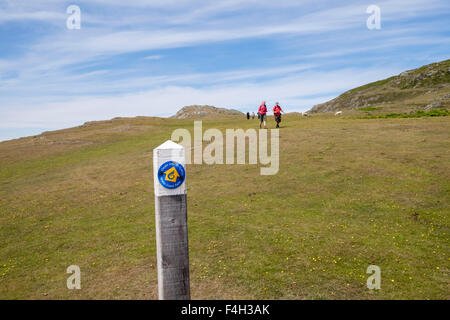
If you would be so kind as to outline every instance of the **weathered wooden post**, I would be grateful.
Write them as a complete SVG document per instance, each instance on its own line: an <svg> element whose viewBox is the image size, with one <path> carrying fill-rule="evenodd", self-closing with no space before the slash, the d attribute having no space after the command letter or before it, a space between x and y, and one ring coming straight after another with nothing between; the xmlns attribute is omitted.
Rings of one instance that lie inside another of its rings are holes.
<svg viewBox="0 0 450 320"><path fill-rule="evenodd" d="M160 300L185 300L190 299L190 290L188 244L187 212L186 197L185 151L184 147L169 140L153 150L153 160L155 203L156 233L158 280L158 294Z"/></svg>

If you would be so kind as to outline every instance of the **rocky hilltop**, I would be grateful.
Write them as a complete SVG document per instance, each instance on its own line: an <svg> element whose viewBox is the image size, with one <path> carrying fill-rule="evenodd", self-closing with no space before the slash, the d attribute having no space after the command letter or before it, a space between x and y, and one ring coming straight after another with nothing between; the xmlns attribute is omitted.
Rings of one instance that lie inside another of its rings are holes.
<svg viewBox="0 0 450 320"><path fill-rule="evenodd" d="M450 108L450 60L446 60L441 62L427 65L420 68L406 71L396 76L375 82L347 91L336 98L324 103L316 105L309 111L313 113L324 112L334 112L340 110L356 110L362 108L368 108L394 111L429 110L433 108Z"/></svg>
<svg viewBox="0 0 450 320"><path fill-rule="evenodd" d="M186 106L181 109L173 116L171 118L181 119L196 118L202 118L222 116L245 116L242 112L236 110L223 108L217 108L213 106L203 105L205 106L195 105L190 106Z"/></svg>

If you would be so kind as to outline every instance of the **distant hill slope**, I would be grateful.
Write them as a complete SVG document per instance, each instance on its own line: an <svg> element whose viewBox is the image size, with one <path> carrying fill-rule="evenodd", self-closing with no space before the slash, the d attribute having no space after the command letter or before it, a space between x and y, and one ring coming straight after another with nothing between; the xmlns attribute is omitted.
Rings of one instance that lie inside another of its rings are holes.
<svg viewBox="0 0 450 320"><path fill-rule="evenodd" d="M186 106L181 109L173 116L171 118L181 119L194 118L214 117L222 115L235 115L241 116L245 115L241 112L236 110L223 108L218 108L211 106L206 105L202 106L198 105L194 105L190 106Z"/></svg>
<svg viewBox="0 0 450 320"><path fill-rule="evenodd" d="M408 111L420 109L443 108L450 108L450 60L446 60L441 62L431 64L415 69L406 71L396 76L375 82L347 91L336 98L327 102L320 104L314 106L309 112L315 113L322 112L331 112L339 110L355 110L361 108L377 108L389 111Z"/></svg>

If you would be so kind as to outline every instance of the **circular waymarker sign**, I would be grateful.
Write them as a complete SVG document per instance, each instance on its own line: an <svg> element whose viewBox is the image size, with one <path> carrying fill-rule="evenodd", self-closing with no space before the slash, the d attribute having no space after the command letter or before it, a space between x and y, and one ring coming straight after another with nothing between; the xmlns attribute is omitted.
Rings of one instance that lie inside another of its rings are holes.
<svg viewBox="0 0 450 320"><path fill-rule="evenodd" d="M175 189L182 185L185 179L185 172L184 168L180 163L173 161L168 161L161 165L158 171L158 177L160 184L164 187L168 189Z"/></svg>

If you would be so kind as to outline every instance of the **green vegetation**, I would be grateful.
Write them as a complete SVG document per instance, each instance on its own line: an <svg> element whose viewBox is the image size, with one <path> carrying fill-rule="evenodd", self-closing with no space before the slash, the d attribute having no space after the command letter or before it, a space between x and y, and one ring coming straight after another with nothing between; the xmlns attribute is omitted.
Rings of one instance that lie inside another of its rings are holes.
<svg viewBox="0 0 450 320"><path fill-rule="evenodd" d="M347 92L350 94L355 94L359 92L364 91L371 88L382 86L389 83L391 80L395 79L395 77L391 77L389 78L377 81L352 89Z"/></svg>
<svg viewBox="0 0 450 320"><path fill-rule="evenodd" d="M284 116L280 133L280 172L274 176L260 176L259 165L188 165L188 211L192 299L449 299L449 192L450 188L449 117L433 117L377 120L314 116ZM157 299L157 282L152 163L152 149L168 139L176 128L193 129L193 120L137 118L113 120L28 138L0 143L0 299ZM238 119L203 121L203 129L257 128L257 121ZM381 290L368 291L366 269L373 263L381 268ZM68 290L66 268L73 263L81 267L81 290ZM269 125L274 126L273 117L268 117Z"/></svg>
<svg viewBox="0 0 450 320"><path fill-rule="evenodd" d="M363 108L359 108L356 110L363 111L372 111L379 110L382 108L376 107L361 107Z"/></svg>
<svg viewBox="0 0 450 320"><path fill-rule="evenodd" d="M429 117L433 117L448 116L450 113L447 109L433 109L431 110L426 112L421 110L409 113L393 113L377 115L371 115L363 117L363 118L370 119L376 119L397 118L414 118Z"/></svg>

